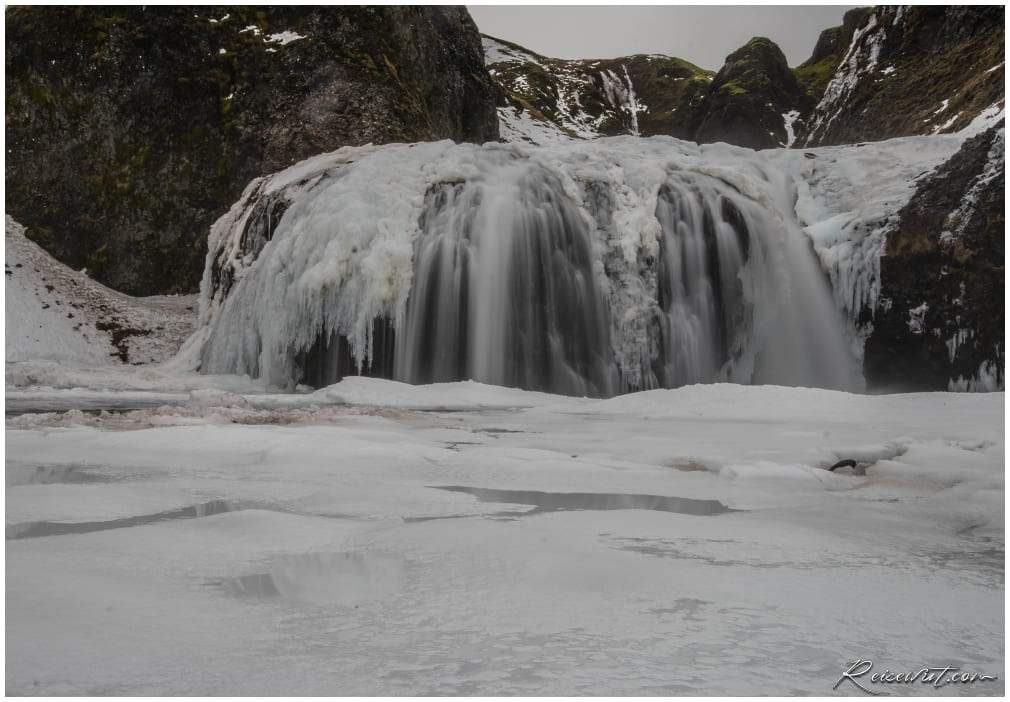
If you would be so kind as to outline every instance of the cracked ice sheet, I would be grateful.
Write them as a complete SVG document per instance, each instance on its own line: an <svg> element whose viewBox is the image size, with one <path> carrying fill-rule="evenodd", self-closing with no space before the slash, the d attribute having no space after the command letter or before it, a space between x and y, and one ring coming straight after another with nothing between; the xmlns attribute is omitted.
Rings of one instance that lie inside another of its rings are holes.
<svg viewBox="0 0 1010 702"><path fill-rule="evenodd" d="M334 694L344 695L827 694L849 662L861 657L893 671L943 664L1000 676L999 683L955 687L888 686L893 694L999 694L1003 692L1004 394L931 394L872 396L779 387L698 386L597 400L572 399L462 383L417 388L351 378L318 394L277 397L262 424L220 424L220 407L188 408L187 425L151 427L149 410L120 414L115 430L72 424L6 430L7 465L22 476L7 487L8 522L93 520L149 515L174 507L228 499L239 507L224 513L7 542L7 694L173 695ZM704 516L651 510L561 511L525 515L531 505L479 501L469 494L431 488L456 485L523 491L656 495L720 501L735 511ZM325 415L284 425L286 415L326 398L388 406L384 414ZM866 476L831 474L822 468L847 457L866 465ZM47 468L44 481L25 485L26 470ZM103 479L73 484L73 470ZM454 411L417 410L453 404Z"/></svg>

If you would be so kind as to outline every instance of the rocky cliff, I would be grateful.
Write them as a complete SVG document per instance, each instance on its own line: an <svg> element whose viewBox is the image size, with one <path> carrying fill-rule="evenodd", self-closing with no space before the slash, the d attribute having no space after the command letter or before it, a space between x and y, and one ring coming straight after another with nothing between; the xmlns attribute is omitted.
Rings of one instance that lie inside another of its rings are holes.
<svg viewBox="0 0 1010 702"><path fill-rule="evenodd" d="M6 211L25 225L30 236L64 262L117 289L134 294L194 291L200 282L209 227L238 197L251 179L341 145L439 139L482 142L499 138L495 107L497 91L484 67L479 34L465 9L445 7L216 8L204 7L19 7L6 10Z"/></svg>
<svg viewBox="0 0 1010 702"><path fill-rule="evenodd" d="M1004 386L1005 350L1004 326L1005 148L1003 122L964 143L960 151L936 170L920 177L913 195L887 231L880 266L880 299L875 308L863 310L861 321L873 328L864 348L864 375L871 386L905 390L993 390ZM878 7L861 18L839 64L809 120L801 144L828 145L961 131L980 116L995 115L1004 108L1004 9L1000 7Z"/></svg>
<svg viewBox="0 0 1010 702"><path fill-rule="evenodd" d="M1001 6L917 6L909 7L877 7L860 20L845 53L808 121L810 129L801 142L808 146L842 144L912 135L957 132L988 108L1001 105L1004 99L1005 11Z"/></svg>
<svg viewBox="0 0 1010 702"><path fill-rule="evenodd" d="M865 345L864 372L869 385L899 390L992 390L1003 387L1005 362L1005 219L1005 131L1002 123L965 142L957 154L920 182L912 198L899 213L898 221L887 231L884 255L880 261L881 296L875 310L864 310L863 321L871 321L873 330Z"/></svg>

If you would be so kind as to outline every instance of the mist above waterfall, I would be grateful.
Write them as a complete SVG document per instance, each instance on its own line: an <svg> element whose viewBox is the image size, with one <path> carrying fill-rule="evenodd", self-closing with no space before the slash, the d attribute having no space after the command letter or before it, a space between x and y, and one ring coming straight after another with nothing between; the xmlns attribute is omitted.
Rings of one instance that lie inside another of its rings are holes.
<svg viewBox="0 0 1010 702"><path fill-rule="evenodd" d="M202 292L201 329L186 351L202 372L246 374L280 386L327 385L349 374L377 375L413 383L465 380L572 395L609 396L630 391L713 382L810 386L852 390L861 389L859 334L837 292L839 276L861 280L874 271L850 271L831 259L832 247L882 214L852 204L856 178L826 178L801 152L758 152L722 145L700 146L668 138L636 139L628 137L553 147L438 143L340 149L251 184L242 200L214 226ZM909 171L952 147L945 144L917 157L899 159ZM830 192L810 193L825 180L835 186ZM885 146L877 157L895 159ZM825 240L825 221L834 237Z"/></svg>

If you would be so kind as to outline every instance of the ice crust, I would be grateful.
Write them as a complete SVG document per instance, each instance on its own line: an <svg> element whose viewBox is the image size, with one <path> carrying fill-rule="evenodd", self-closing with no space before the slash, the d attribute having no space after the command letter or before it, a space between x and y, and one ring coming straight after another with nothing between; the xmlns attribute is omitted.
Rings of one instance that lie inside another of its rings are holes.
<svg viewBox="0 0 1010 702"><path fill-rule="evenodd" d="M197 391L182 406L114 413L55 413L7 418L7 694L254 695L270 694L443 695L707 695L792 694L827 695L852 659L871 658L879 670L945 664L1000 677L995 683L942 688L943 692L1000 695L1003 687L1004 414L1002 393L867 396L815 389L710 385L644 392L603 400L558 397L470 383L415 386L366 378L351 378L316 393L272 395ZM733 511L704 516L646 509L579 509L533 514L529 504L482 501L465 492L435 488L460 485L493 491L553 493L718 500ZM857 460L865 476L825 470L840 459ZM55 535L28 538L39 524L60 525ZM796 661L802 674L782 677L782 660ZM936 692L913 685L901 692Z"/></svg>

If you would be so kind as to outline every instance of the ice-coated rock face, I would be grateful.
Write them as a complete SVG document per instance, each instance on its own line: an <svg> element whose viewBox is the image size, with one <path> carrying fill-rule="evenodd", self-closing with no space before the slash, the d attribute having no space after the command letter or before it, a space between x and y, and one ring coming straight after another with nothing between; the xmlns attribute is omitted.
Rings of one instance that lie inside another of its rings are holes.
<svg viewBox="0 0 1010 702"><path fill-rule="evenodd" d="M140 6L109 8L24 7L7 9L6 93L7 211L27 227L29 236L75 270L86 266L96 279L131 295L193 291L199 283L208 228L234 202L250 179L285 168L304 158L345 145L449 139L482 142L497 139L496 89L484 67L479 34L465 9L450 7L306 7L206 8Z"/></svg>
<svg viewBox="0 0 1010 702"><path fill-rule="evenodd" d="M914 195L887 231L885 254L880 260L881 289L871 335L867 339L865 369L868 381L895 389L940 390L995 390L1004 388L1005 348L1004 208L1005 204L1005 130L1002 123L965 142L962 148L937 171L921 181Z"/></svg>

